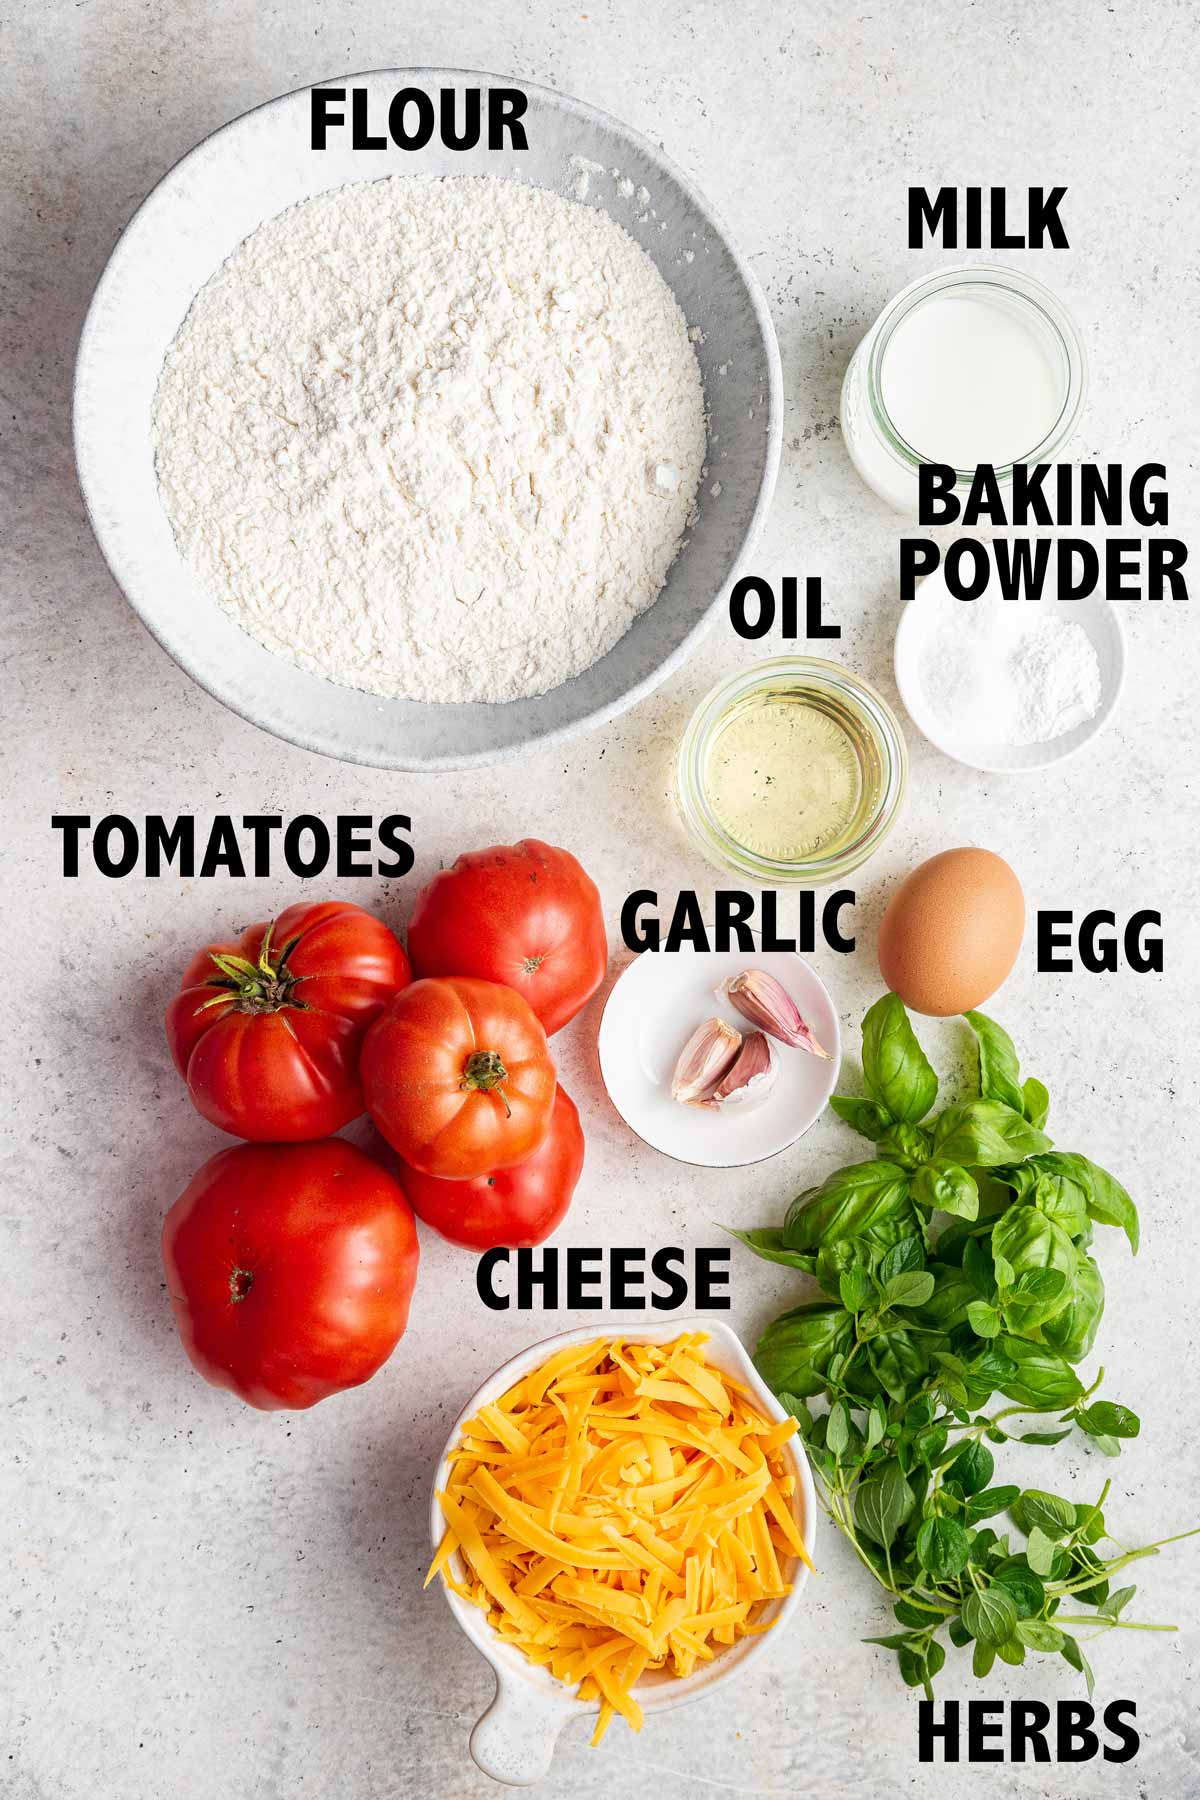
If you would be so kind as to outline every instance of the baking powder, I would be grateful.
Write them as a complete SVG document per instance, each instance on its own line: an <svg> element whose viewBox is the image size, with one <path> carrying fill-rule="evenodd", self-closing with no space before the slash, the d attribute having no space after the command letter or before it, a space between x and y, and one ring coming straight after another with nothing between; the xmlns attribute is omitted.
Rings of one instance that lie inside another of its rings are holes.
<svg viewBox="0 0 1200 1800"><path fill-rule="evenodd" d="M987 592L969 604L939 592L918 658L917 675L928 707L951 737L961 744L1026 746L1051 741L1078 727L1098 711L1102 700L1101 672L1095 649L1082 626L1055 613L1042 614L1037 603L1003 600Z"/></svg>

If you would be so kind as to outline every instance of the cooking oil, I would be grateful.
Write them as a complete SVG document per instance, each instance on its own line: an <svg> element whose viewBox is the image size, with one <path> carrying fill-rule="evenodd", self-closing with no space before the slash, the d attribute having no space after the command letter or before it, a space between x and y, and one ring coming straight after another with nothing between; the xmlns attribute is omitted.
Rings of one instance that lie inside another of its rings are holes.
<svg viewBox="0 0 1200 1800"><path fill-rule="evenodd" d="M884 772L874 734L852 699L820 685L802 681L769 683L742 694L714 721L702 778L707 805L720 828L739 845L759 857L777 864L801 863L832 855L853 839L878 808Z"/></svg>

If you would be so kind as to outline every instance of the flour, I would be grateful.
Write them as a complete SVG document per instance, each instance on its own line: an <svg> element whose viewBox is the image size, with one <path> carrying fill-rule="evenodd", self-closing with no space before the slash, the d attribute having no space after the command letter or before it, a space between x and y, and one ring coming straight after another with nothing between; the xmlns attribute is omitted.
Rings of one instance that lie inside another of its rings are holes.
<svg viewBox="0 0 1200 1800"><path fill-rule="evenodd" d="M284 212L245 240L197 296L165 360L152 420L161 497L183 554L224 609L260 643L317 675L376 694L432 701L505 701L538 694L582 672L612 647L661 590L694 508L705 454L704 399L686 320L650 259L608 215L520 182L485 177L395 177L343 187Z"/></svg>
<svg viewBox="0 0 1200 1800"><path fill-rule="evenodd" d="M1026 602L1004 602L987 591L979 600L966 604L940 592L932 603L935 610L918 658L917 675L926 703L948 736L961 745L1033 745L1059 738L1096 714L1103 698L1099 661L1089 637L1079 624Z"/></svg>

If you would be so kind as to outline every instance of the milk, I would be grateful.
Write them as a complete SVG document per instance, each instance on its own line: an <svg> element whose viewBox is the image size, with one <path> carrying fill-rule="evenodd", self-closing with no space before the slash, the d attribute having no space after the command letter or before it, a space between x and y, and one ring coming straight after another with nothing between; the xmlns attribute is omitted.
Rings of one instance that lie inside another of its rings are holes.
<svg viewBox="0 0 1200 1800"><path fill-rule="evenodd" d="M893 329L882 356L880 386L883 402L896 434L923 459L969 470L982 463L1003 466L1025 458L1050 435L1062 411L1067 385L1065 359L1046 330L1046 322L1025 303L999 290L947 290L910 309Z"/></svg>
<svg viewBox="0 0 1200 1800"><path fill-rule="evenodd" d="M1053 461L1075 430L1086 391L1086 358L1076 330L1064 308L1044 285L1018 269L997 265L963 265L917 279L893 298L858 346L846 372L841 399L841 423L848 452L859 473L884 500L907 515L917 515L921 464L949 465L967 479L981 463L993 467L1002 486L1011 479L1011 465L1032 459Z"/></svg>

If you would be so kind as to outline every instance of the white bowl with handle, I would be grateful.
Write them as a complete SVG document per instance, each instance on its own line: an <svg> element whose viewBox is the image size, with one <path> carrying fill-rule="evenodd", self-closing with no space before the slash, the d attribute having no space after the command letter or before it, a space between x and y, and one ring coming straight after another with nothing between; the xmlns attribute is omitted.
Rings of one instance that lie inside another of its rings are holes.
<svg viewBox="0 0 1200 1800"><path fill-rule="evenodd" d="M599 1701L582 1701L546 1669L534 1665L496 1634L484 1612L438 1582L458 1625L492 1666L496 1676L496 1697L474 1727L470 1741L471 1755L481 1771L509 1786L531 1786L547 1773L560 1732L571 1718L599 1713ZM635 1343L671 1343L684 1334L706 1333L705 1359L718 1371L745 1383L762 1415L777 1422L788 1416L762 1379L736 1334L725 1323L694 1316L683 1319L631 1325L597 1322L538 1342L500 1367L471 1398L454 1423L436 1471L430 1505L431 1542L435 1553L447 1528L436 1495L449 1482L451 1454L467 1421L484 1405L494 1401L564 1347L612 1338ZM798 1558L789 1569L791 1593L764 1604L757 1620L772 1623L771 1631L737 1640L685 1679L650 1671L635 1686L636 1697L647 1716L703 1697L765 1656L797 1608L810 1571ZM810 1555L814 1544L816 1501L811 1472L797 1436L783 1446L782 1454L797 1482L792 1505Z"/></svg>

